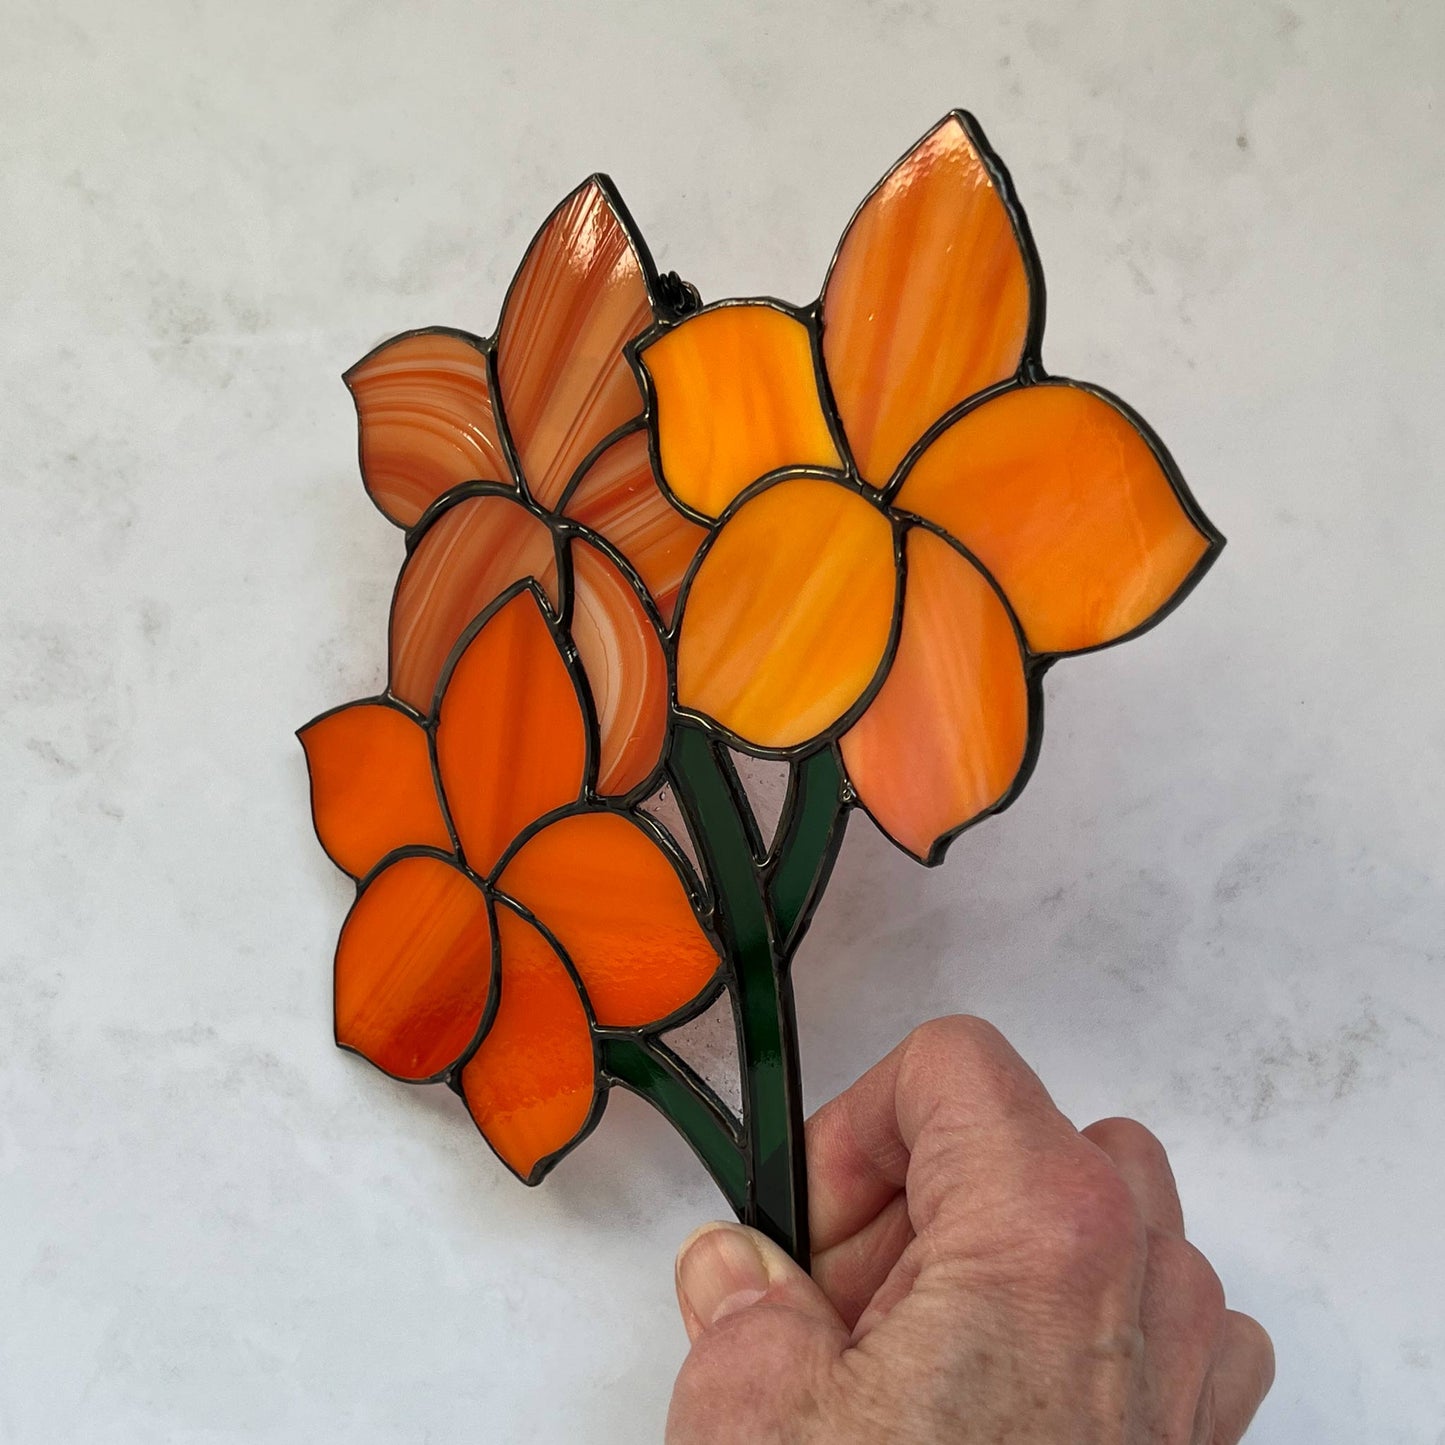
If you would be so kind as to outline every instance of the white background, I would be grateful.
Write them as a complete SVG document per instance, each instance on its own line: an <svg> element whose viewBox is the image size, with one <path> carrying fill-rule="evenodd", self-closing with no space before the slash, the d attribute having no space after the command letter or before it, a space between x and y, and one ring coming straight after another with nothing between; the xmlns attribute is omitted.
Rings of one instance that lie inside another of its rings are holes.
<svg viewBox="0 0 1445 1445"><path fill-rule="evenodd" d="M718 1202L686 1151L641 1103L619 1096L594 1138L535 1193L503 1174L449 1095L397 1086L330 1045L329 957L350 889L313 842L296 724L382 683L385 608L402 541L361 492L342 369L390 332L438 321L487 332L524 243L555 201L593 168L612 172L659 257L713 296L764 291L809 300L849 211L898 153L954 104L974 109L1016 177L1050 280L1047 364L1116 389L1154 422L1231 545L1193 599L1147 639L1050 674L1046 747L1024 799L925 873L857 820L797 975L808 1093L820 1103L927 1016L977 1010L1005 1028L1075 1120L1133 1112L1172 1149L1194 1236L1278 1341L1280 1380L1256 1436L1290 1445L1445 1441L1441 1114L1445 1098L1445 673L1441 653L1445 516L1445 148L1441 144L1445 11L1430 3L1135 3L624 4L0 3L0 1438L9 1443L656 1440L684 1340L672 1304L672 1249Z"/></svg>

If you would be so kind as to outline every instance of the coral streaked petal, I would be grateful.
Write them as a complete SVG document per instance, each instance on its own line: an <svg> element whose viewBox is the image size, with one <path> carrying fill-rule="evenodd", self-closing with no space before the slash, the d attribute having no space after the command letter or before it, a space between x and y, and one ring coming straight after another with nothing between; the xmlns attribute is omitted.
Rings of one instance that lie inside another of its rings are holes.
<svg viewBox="0 0 1445 1445"><path fill-rule="evenodd" d="M1132 632L1168 604L1214 544L1192 521L1151 444L1126 414L1098 394L1066 382L1010 390L970 411L940 435L921 456L898 493L897 505L930 519L959 539L991 572L1008 597L1032 648L1040 652L1067 652L1101 645Z"/></svg>
<svg viewBox="0 0 1445 1445"><path fill-rule="evenodd" d="M554 507L577 467L604 437L642 412L642 397L622 347L650 325L654 314L638 250L604 189L593 179L569 196L547 221L529 249L509 294L499 328L497 362L504 412L527 486L540 505Z"/></svg>
<svg viewBox="0 0 1445 1445"><path fill-rule="evenodd" d="M323 847L336 864L354 877L362 877L388 853L410 844L449 849L452 843L436 796L427 731L404 711L385 703L366 701L339 708L313 721L298 733L307 756L314 821Z"/></svg>
<svg viewBox="0 0 1445 1445"><path fill-rule="evenodd" d="M535 594L527 588L499 606L461 652L445 684L438 713L435 745L442 788L466 861L478 873L487 873L518 833L541 815L579 798L587 767L587 731L575 681Z"/></svg>
<svg viewBox="0 0 1445 1445"><path fill-rule="evenodd" d="M923 432L950 407L1017 372L1029 329L1031 306L1029 275L1012 222L997 185L961 118L951 114L885 177L856 214L840 246L822 298L823 352L833 393L859 470L869 481L881 486Z"/></svg>
<svg viewBox="0 0 1445 1445"><path fill-rule="evenodd" d="M582 980L596 1020L603 1026L632 1027L656 1022L686 1005L708 986L718 967L718 955L700 926L676 868L645 829L626 815L601 810L571 814L545 826L523 845L502 870L497 887L528 908L561 944Z"/></svg>
<svg viewBox="0 0 1445 1445"><path fill-rule="evenodd" d="M850 488L823 479L805 478L775 483L746 502L717 533L692 580L683 605L678 651L678 700L685 707L712 718L749 743L766 749L799 744L827 730L858 700L877 673L890 638L898 583L890 524L882 512Z"/></svg>
<svg viewBox="0 0 1445 1445"><path fill-rule="evenodd" d="M574 982L549 942L534 925L502 903L495 910L500 949L500 997L496 1015L483 1041L461 1072L462 1093L473 1118L499 1157L523 1180L532 1183L539 1164L572 1144L588 1123L595 1097L596 1065L589 1023Z"/></svg>
<svg viewBox="0 0 1445 1445"><path fill-rule="evenodd" d="M907 574L901 632L887 678L859 721L842 738L840 748L850 781L878 823L902 848L929 862L940 842L1006 796L1028 755L1029 696L1017 637L1009 613L985 577L954 546L917 526L906 535Z"/></svg>
<svg viewBox="0 0 1445 1445"><path fill-rule="evenodd" d="M570 543L573 589L570 634L579 654L592 697L600 738L597 787L601 794L624 794L643 782L655 768L661 756L667 723L668 693L667 664L660 637L630 580L602 550L580 537Z"/></svg>
<svg viewBox="0 0 1445 1445"><path fill-rule="evenodd" d="M641 358L655 392L660 469L674 495L703 515L718 516L747 485L784 466L811 465L834 468L841 464L819 399L810 332L798 317L761 302L722 305L687 318L642 350Z"/></svg>
<svg viewBox="0 0 1445 1445"><path fill-rule="evenodd" d="M432 712L437 685L452 649L469 624L512 584L527 577L537 581L553 605L557 606L557 556L549 528L519 503L504 494L469 497L448 508L432 522L406 561L398 581L390 622L390 691L425 715Z"/></svg>
<svg viewBox="0 0 1445 1445"><path fill-rule="evenodd" d="M628 559L648 589L664 622L670 623L683 576L706 535L706 530L684 516L665 496L655 479L646 430L639 430L626 435L602 452L580 480L565 507L565 514L606 538Z"/></svg>
<svg viewBox="0 0 1445 1445"><path fill-rule="evenodd" d="M491 931L485 898L479 888L453 863L431 856L408 856L386 866L360 893L341 931L335 966L335 1024L338 1043L357 1051L391 1075L413 1081L429 1079L448 1069L467 1049L480 1026L488 1002L492 972Z"/></svg>
<svg viewBox="0 0 1445 1445"><path fill-rule="evenodd" d="M366 488L380 510L400 526L412 526L432 502L453 485L474 480L509 481L492 403L485 350L463 338L447 332L425 331L391 340L358 363L344 376L359 413L361 471Z"/></svg>

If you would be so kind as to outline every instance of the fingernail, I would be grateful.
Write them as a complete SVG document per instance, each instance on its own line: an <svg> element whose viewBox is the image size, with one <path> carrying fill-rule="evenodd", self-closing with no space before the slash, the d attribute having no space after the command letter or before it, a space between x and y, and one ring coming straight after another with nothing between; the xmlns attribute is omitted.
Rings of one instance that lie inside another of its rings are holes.
<svg viewBox="0 0 1445 1445"><path fill-rule="evenodd" d="M709 1327L730 1314L753 1305L766 1294L770 1281L767 1263L747 1230L724 1222L702 1226L686 1240L679 1251L676 1267L677 1290L686 1315L690 1312L701 1328Z"/></svg>

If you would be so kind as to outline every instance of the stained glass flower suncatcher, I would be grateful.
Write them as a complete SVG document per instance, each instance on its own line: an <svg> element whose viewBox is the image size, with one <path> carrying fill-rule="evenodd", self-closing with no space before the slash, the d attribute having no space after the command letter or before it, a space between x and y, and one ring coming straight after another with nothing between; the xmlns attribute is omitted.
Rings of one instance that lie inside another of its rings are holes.
<svg viewBox="0 0 1445 1445"><path fill-rule="evenodd" d="M360 421L361 474L374 501L407 535L392 607L387 692L328 712L303 729L318 836L359 887L336 954L336 1039L398 1079L453 1087L502 1161L533 1184L595 1125L613 1084L646 1096L686 1137L741 1217L808 1258L799 1071L789 968L856 808L917 860L938 864L954 835L1017 797L1041 745L1043 674L1055 661L1128 639L1158 621L1190 590L1223 546L1158 438L1130 408L1097 386L1047 375L1040 356L1044 308L1041 268L1008 175L969 115L949 114L872 191L849 224L815 303L730 299L705 306L676 276L661 277L609 181L594 177L559 205L526 252L491 339L438 327L385 343L347 373ZM722 990L732 1001L744 1100L734 1115L661 1037L711 1004ZM765 842L734 771L731 749L786 761L792 778L776 840ZM660 784L676 790L698 868L641 806Z"/></svg>

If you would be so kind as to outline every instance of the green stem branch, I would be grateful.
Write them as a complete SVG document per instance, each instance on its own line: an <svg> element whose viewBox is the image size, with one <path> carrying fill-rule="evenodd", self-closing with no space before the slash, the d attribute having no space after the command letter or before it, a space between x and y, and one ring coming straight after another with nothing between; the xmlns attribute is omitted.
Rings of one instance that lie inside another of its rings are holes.
<svg viewBox="0 0 1445 1445"><path fill-rule="evenodd" d="M643 1097L669 1119L690 1145L736 1213L742 1215L747 1203L747 1173L735 1124L721 1102L689 1068L658 1039L643 1039L630 1034L599 1031L598 1038L602 1070L610 1079Z"/></svg>
<svg viewBox="0 0 1445 1445"><path fill-rule="evenodd" d="M752 847L746 800L719 752L720 745L694 726L676 726L668 766L712 889L715 927L723 943L730 971L739 1047L749 1188L742 1220L773 1238L806 1268L810 1259L799 1059L790 980L771 925L765 887Z"/></svg>

